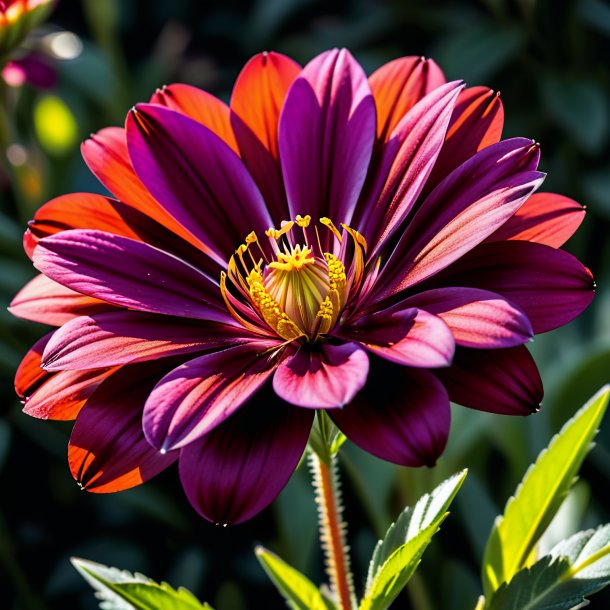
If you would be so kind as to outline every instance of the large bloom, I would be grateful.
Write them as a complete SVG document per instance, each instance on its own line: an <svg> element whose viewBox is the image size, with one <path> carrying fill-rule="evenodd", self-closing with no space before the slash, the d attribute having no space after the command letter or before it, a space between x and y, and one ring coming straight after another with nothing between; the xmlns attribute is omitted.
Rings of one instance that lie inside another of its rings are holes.
<svg viewBox="0 0 610 610"><path fill-rule="evenodd" d="M524 344L534 335L565 324L579 314L593 298L592 274L571 255L558 249L582 221L583 208L564 196L532 193L540 186L539 145L525 138L500 141L503 118L501 101L490 89L446 82L434 61L410 57L394 60L368 77L348 52L332 50L315 58L304 68L279 53L257 55L245 66L234 87L230 108L209 94L184 84L165 87L129 113L125 128L104 129L83 144L84 161L115 198L81 193L59 197L40 208L25 237L25 247L40 274L19 293L10 307L15 316L59 326L30 349L17 374L17 391L25 400L25 412L40 418L76 419L68 450L72 473L85 489L96 492L117 491L143 482L179 459L180 476L190 502L205 517L220 524L244 521L268 505L289 479L306 445L315 409L324 409L353 443L386 460L408 466L432 465L445 447L450 423L450 399L465 406L499 413L525 415L537 410L543 393L539 374ZM369 367L383 382L367 382Z"/></svg>

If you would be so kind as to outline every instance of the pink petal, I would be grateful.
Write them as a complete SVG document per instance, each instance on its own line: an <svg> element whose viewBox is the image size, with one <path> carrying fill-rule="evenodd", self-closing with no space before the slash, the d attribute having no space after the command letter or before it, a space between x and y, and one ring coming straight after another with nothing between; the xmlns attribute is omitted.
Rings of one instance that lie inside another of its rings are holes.
<svg viewBox="0 0 610 610"><path fill-rule="evenodd" d="M494 413L510 415L528 415L538 410L543 397L543 388L541 379L534 360L523 345L511 348L498 350L475 350L462 348L457 351L453 364L450 368L435 371L447 389L451 400L466 407Z"/></svg>
<svg viewBox="0 0 610 610"><path fill-rule="evenodd" d="M389 140L383 144L379 159L366 194L359 207L361 212L356 221L356 225L372 245L370 257L374 257L385 242L398 228L407 216L421 191L433 167L444 140L454 104L461 88L460 82L452 82L437 88L414 106L394 129Z"/></svg>
<svg viewBox="0 0 610 610"><path fill-rule="evenodd" d="M251 518L270 504L286 484L300 460L308 439L314 413L309 410L290 407L275 397L269 390L263 398L249 403L205 436L183 448L180 453L180 477L187 496L195 509L205 518L214 523L226 525L240 523Z"/></svg>
<svg viewBox="0 0 610 610"><path fill-rule="evenodd" d="M570 198L550 193L536 193L530 197L524 205L505 223L486 239L489 241L518 240L535 242L558 248L562 246L574 233L579 227L585 216L585 208Z"/></svg>
<svg viewBox="0 0 610 610"><path fill-rule="evenodd" d="M498 294L484 290L458 287L451 287L425 291L403 301L404 306L418 307L441 318L450 329L458 345L475 348L504 348L522 344L531 339L534 333L530 321L521 309Z"/></svg>
<svg viewBox="0 0 610 610"><path fill-rule="evenodd" d="M536 334L548 331L568 323L586 309L594 297L594 282L591 272L569 253L541 244L519 241L508 241L482 244L449 268L438 278L438 282L447 285L469 286L496 292L522 309L529 319Z"/></svg>
<svg viewBox="0 0 610 610"><path fill-rule="evenodd" d="M218 288L207 276L178 258L141 242L99 231L72 230L59 233L40 242L35 251L33 261L36 268L55 281L77 292L120 306L148 312L233 323L232 319L226 312Z"/></svg>
<svg viewBox="0 0 610 610"><path fill-rule="evenodd" d="M336 345L325 343L315 350L303 345L293 356L283 361L275 373L273 380L273 388L280 397L288 402L302 407L315 408L327 408L340 407L350 402L366 382L369 365L367 354L355 343Z"/></svg>
<svg viewBox="0 0 610 610"><path fill-rule="evenodd" d="M407 366L430 368L448 366L451 362L455 347L455 341L450 329L441 318L413 307L403 309L395 308L363 317L354 323L341 329L341 336L348 339L359 341L370 351L388 360Z"/></svg>
<svg viewBox="0 0 610 610"><path fill-rule="evenodd" d="M48 371L86 369L129 364L196 352L204 352L240 343L252 334L242 328L214 323L196 321L131 311L120 311L91 316L81 316L62 326L53 336L47 345L43 357L43 366Z"/></svg>
<svg viewBox="0 0 610 610"><path fill-rule="evenodd" d="M445 447L449 432L451 415L448 396L443 386L430 372L416 369L394 367L387 372L388 364L384 363L386 376L375 378L354 401L344 409L329 411L329 415L348 438L362 449L384 460L406 466L415 467L424 465L433 466ZM383 398L379 395L383 387Z"/></svg>
<svg viewBox="0 0 610 610"><path fill-rule="evenodd" d="M129 154L138 176L167 212L188 231L206 245L206 252L221 264L229 258L237 247L251 231L263 232L273 224L257 186L240 159L222 140L206 127L184 115L160 106L142 104L129 114L126 125Z"/></svg>
<svg viewBox="0 0 610 610"><path fill-rule="evenodd" d="M288 92L280 117L279 130L279 150L291 217L310 214L314 220L327 215L336 223L349 223L366 176L375 137L375 106L368 82L362 69L346 49L329 51L316 57L305 67Z"/></svg>
<svg viewBox="0 0 610 610"><path fill-rule="evenodd" d="M155 376L147 363L143 368L133 367L122 368L101 385L79 414L71 435L68 451L68 459L72 475L85 490L97 493L108 493L131 488L152 478L172 464L178 458L178 453L163 455L148 444L142 432L142 410L144 402L155 381Z"/></svg>
<svg viewBox="0 0 610 610"><path fill-rule="evenodd" d="M249 341L241 345L205 355L187 362L170 372L157 384L146 402L143 421L144 430L147 438L152 445L163 451L185 446L209 432L233 413L253 394L258 391L279 363L272 351L278 347L277 342Z"/></svg>

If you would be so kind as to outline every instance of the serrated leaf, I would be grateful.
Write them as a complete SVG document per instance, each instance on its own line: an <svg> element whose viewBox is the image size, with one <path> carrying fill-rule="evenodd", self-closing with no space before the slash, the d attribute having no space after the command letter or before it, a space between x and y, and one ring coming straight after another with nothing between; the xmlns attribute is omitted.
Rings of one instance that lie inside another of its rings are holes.
<svg viewBox="0 0 610 610"><path fill-rule="evenodd" d="M389 607L411 577L432 537L438 530L447 513L447 509L465 479L467 470L454 475L442 483L429 494L424 495L413 508L407 507L376 546L370 565L365 596L360 606L360 610L383 610Z"/></svg>
<svg viewBox="0 0 610 610"><path fill-rule="evenodd" d="M535 545L550 523L570 489L581 465L590 448L607 405L610 391L607 385L601 390L566 423L558 434L553 437L547 449L541 452L536 461L527 471L514 496L508 500L503 516L498 517L488 540L483 561L482 576L484 593L487 598L505 582L509 581L525 565Z"/></svg>
<svg viewBox="0 0 610 610"><path fill-rule="evenodd" d="M610 523L597 529L580 532L555 546L550 553L532 566L517 573L510 583L502 585L493 596L488 606L488 610L568 610L586 602L585 598L610 584Z"/></svg>
<svg viewBox="0 0 610 610"><path fill-rule="evenodd" d="M82 559L72 558L71 562L88 583L97 591L96 596L101 600L100 609L105 610L213 610L208 604L199 602L195 596L184 588L174 589L166 583L159 584L141 574L135 574Z"/></svg>
<svg viewBox="0 0 610 610"><path fill-rule="evenodd" d="M467 474L467 470L463 470L449 478L436 487L430 494L426 494L420 498L414 507L406 507L393 524L388 529L383 540L379 540L374 550L369 567L366 590L368 591L378 571L394 551L412 539L421 531L433 525L436 521L438 525L461 486Z"/></svg>
<svg viewBox="0 0 610 610"><path fill-rule="evenodd" d="M255 549L256 555L263 568L278 590L286 600L290 608L294 610L336 610L334 604L323 596L317 587L305 576L289 565L276 555L263 547L259 546Z"/></svg>

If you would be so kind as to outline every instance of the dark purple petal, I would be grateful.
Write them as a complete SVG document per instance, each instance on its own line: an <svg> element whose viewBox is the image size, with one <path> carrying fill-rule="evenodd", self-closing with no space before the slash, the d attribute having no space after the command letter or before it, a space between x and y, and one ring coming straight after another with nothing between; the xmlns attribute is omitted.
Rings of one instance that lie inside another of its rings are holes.
<svg viewBox="0 0 610 610"><path fill-rule="evenodd" d="M482 244L449 268L437 280L444 285L470 286L496 292L522 309L529 319L536 334L549 331L567 323L579 315L590 303L594 296L594 282L591 272L569 253L542 244L519 241L508 241Z"/></svg>
<svg viewBox="0 0 610 610"><path fill-rule="evenodd" d="M47 345L43 357L43 367L48 371L97 368L130 364L176 355L210 351L241 343L253 334L241 327L169 317L130 311L120 311L91 316L81 316L69 322L56 331Z"/></svg>
<svg viewBox="0 0 610 610"><path fill-rule="evenodd" d="M146 402L143 420L144 432L152 445L163 451L185 446L204 435L217 426L234 412L253 394L258 391L277 366L278 361L273 352L279 343L271 341L248 341L241 345L205 355L187 362L167 374L155 387Z"/></svg>
<svg viewBox="0 0 610 610"><path fill-rule="evenodd" d="M136 366L122 368L101 385L79 414L70 439L68 456L70 468L74 477L85 490L98 493L106 493L131 488L155 476L173 463L178 458L178 453L162 455L147 442L142 431L142 411L144 402L156 379L148 364L140 368Z"/></svg>
<svg viewBox="0 0 610 610"><path fill-rule="evenodd" d="M233 323L232 319L226 311L217 286L205 275L177 257L139 241L98 231L72 230L62 232L42 240L34 252L33 262L36 268L55 281L77 292L120 306L148 312Z"/></svg>
<svg viewBox="0 0 610 610"><path fill-rule="evenodd" d="M483 411L509 415L528 415L538 410L543 397L543 388L541 379L534 360L523 345L511 348L498 350L474 350L460 347L457 351L452 366L435 372L447 389L451 400L464 406Z"/></svg>
<svg viewBox="0 0 610 610"><path fill-rule="evenodd" d="M251 231L263 231L273 224L257 186L240 159L223 140L202 124L186 116L158 105L140 105L127 116L127 140L130 158L140 179L157 201L186 229L208 247L209 254L220 263L226 262L236 248Z"/></svg>
<svg viewBox="0 0 610 610"><path fill-rule="evenodd" d="M363 317L352 324L341 329L341 337L358 341L374 353L388 360L407 366L430 368L448 366L451 362L455 347L455 341L450 329L442 319L425 311L412 307L403 309L395 308Z"/></svg>
<svg viewBox="0 0 610 610"><path fill-rule="evenodd" d="M383 144L377 164L364 200L360 204L356 225L371 244L370 256L375 257L379 250L394 233L407 216L421 191L433 167L443 143L455 101L461 89L460 82L452 82L438 87L417 103L397 125L388 141Z"/></svg>
<svg viewBox="0 0 610 610"><path fill-rule="evenodd" d="M375 292L377 296L389 296L434 275L473 248L508 220L542 182L544 175L534 170L539 159L539 148L529 140L519 138L502 142L485 148L457 169L441 183L423 203L402 235L398 244L380 274Z"/></svg>
<svg viewBox="0 0 610 610"><path fill-rule="evenodd" d="M291 357L284 360L275 373L273 380L273 388L278 395L288 402L302 407L317 408L326 408L339 407L348 403L364 385L367 379L369 364L367 355L355 342L341 345L322 344L318 347L303 346Z"/></svg>
<svg viewBox="0 0 610 610"><path fill-rule="evenodd" d="M281 113L279 125L279 145L280 157L291 217L310 214L315 220L326 215L336 222L349 223L366 175L375 139L376 122L374 102L366 76L360 66L344 48L326 52L313 59L295 80L288 93Z"/></svg>
<svg viewBox="0 0 610 610"><path fill-rule="evenodd" d="M522 344L531 339L534 333L530 322L522 310L496 293L478 289L457 287L450 287L425 291L403 301L404 306L418 307L438 316L448 325L458 345L476 348L504 348Z"/></svg>
<svg viewBox="0 0 610 610"><path fill-rule="evenodd" d="M251 401L216 428L199 440L183 448L180 453L180 477L187 496L194 508L205 518L214 523L226 525L240 523L251 518L270 504L284 487L298 464L307 443L314 413L310 410L291 407L282 402L269 390L258 400Z"/></svg>
<svg viewBox="0 0 610 610"><path fill-rule="evenodd" d="M371 375L371 382L345 409L329 411L329 415L348 438L362 449L382 459L401 465L415 467L424 465L433 466L445 447L449 431L451 418L449 400L445 388L431 372L409 368L400 368L383 363L385 376ZM383 398L379 399L381 387Z"/></svg>

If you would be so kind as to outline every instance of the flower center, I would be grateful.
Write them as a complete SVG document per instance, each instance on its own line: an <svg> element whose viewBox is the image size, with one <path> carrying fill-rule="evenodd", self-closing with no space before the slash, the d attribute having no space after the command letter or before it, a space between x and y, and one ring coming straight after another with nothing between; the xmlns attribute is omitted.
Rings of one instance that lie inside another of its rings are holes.
<svg viewBox="0 0 610 610"><path fill-rule="evenodd" d="M265 233L267 240L260 241L254 232L250 233L229 261L227 273L221 275L221 290L230 313L247 328L255 329L256 322L262 320L275 333L288 342L302 337L312 342L335 326L350 297L362 279L366 244L362 235L342 224L343 232L339 231L329 219L323 218L312 226L310 216L297 216L295 220L283 223L280 229L268 229ZM346 271L346 257L353 262ZM227 277L232 283L227 287Z"/></svg>

